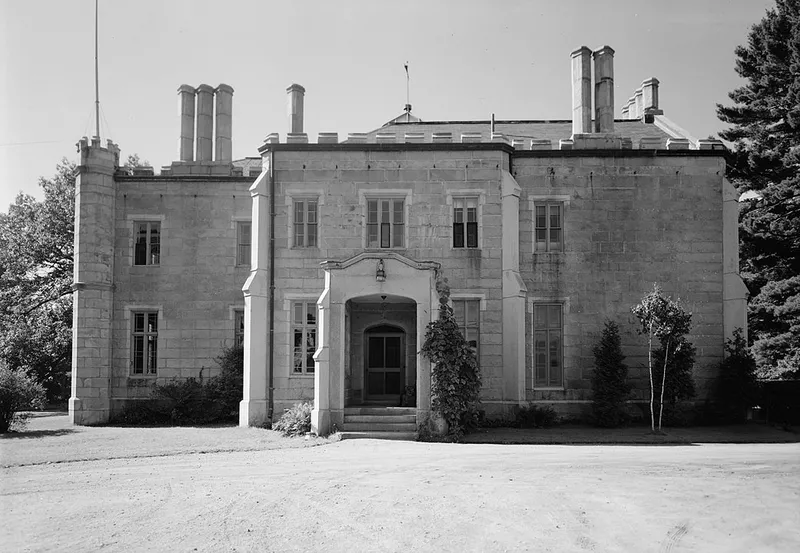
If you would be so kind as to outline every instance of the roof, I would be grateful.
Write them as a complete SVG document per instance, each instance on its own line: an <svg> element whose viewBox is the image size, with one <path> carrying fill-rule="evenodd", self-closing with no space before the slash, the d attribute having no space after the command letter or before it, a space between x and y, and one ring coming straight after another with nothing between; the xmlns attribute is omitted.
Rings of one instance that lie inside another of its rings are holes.
<svg viewBox="0 0 800 553"><path fill-rule="evenodd" d="M405 133L424 133L424 142L431 142L431 133L448 132L452 133L453 142L460 142L462 133L481 133L481 142L491 142L491 123L488 119L480 121L438 121L405 123L401 122L391 122L367 134L367 142L375 142L377 133L396 133L398 142L403 141ZM500 133L511 139L541 139L550 140L554 149L559 148L559 140L571 138L572 132L572 120L496 120L495 125L495 132ZM646 123L639 119L615 120L615 133L631 139L635 149L643 137L659 139L664 143L674 136L655 124Z"/></svg>

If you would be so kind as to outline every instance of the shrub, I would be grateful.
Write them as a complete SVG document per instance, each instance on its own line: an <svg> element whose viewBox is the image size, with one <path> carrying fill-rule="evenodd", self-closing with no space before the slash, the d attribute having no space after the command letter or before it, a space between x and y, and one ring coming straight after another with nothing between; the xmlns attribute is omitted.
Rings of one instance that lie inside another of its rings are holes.
<svg viewBox="0 0 800 553"><path fill-rule="evenodd" d="M530 403L527 407L521 407L516 414L515 425L521 428L547 428L552 426L558 421L558 415L552 406L547 405L541 407Z"/></svg>
<svg viewBox="0 0 800 553"><path fill-rule="evenodd" d="M720 366L720 373L718 381L718 396L720 411L725 422L743 422L746 418L747 409L759 403L760 399L760 387L756 377L757 365L754 356L750 353L743 335L742 329L735 329L733 338L725 341L726 356Z"/></svg>
<svg viewBox="0 0 800 553"><path fill-rule="evenodd" d="M34 409L42 409L46 398L44 387L21 369L10 369L4 365L0 365L0 433L5 433L13 429L23 429L31 415L19 411Z"/></svg>
<svg viewBox="0 0 800 553"><path fill-rule="evenodd" d="M272 423L272 429L280 432L285 436L299 436L311 431L311 413L313 409L313 402L296 403L293 407L285 411L278 421Z"/></svg>
<svg viewBox="0 0 800 553"><path fill-rule="evenodd" d="M190 378L168 382L167 384L154 386L151 396L152 401L150 407L160 415L168 417L172 424L207 424L219 420L224 406L221 401L213 395L213 387L203 383L202 372L199 379Z"/></svg>
<svg viewBox="0 0 800 553"><path fill-rule="evenodd" d="M600 342L592 349L595 359L595 365L591 380L593 392L592 417L594 424L603 427L616 427L626 421L626 416L625 402L631 392L631 386L628 380L628 367L623 362L625 358L622 352L620 335L618 325L612 321L607 320L603 329Z"/></svg>
<svg viewBox="0 0 800 553"><path fill-rule="evenodd" d="M163 410L155 408L154 401L150 399L125 402L123 409L119 412L113 413L110 423L128 426L152 426L165 425L171 422L169 414L162 412Z"/></svg>
<svg viewBox="0 0 800 553"><path fill-rule="evenodd" d="M479 366L474 352L463 336L448 303L449 297L449 288L446 279L437 281L437 292L439 292L439 318L427 324L424 344L420 351L432 363L431 378L431 410L446 421L449 434L457 439L463 434L474 418L470 413L477 410L481 383Z"/></svg>
<svg viewBox="0 0 800 553"><path fill-rule="evenodd" d="M220 419L228 421L237 421L239 414L239 406L243 396L243 381L244 349L241 344L224 349L216 361L221 370L220 375L210 379L207 384L208 388L207 396L215 399L220 403Z"/></svg>

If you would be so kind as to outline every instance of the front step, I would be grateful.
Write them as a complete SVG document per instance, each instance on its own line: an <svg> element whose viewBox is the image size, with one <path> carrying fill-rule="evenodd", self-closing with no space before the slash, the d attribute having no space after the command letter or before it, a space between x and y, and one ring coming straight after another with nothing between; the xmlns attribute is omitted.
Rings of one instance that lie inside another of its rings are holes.
<svg viewBox="0 0 800 553"><path fill-rule="evenodd" d="M349 407L344 409L344 418L341 430L341 439L355 439L364 438L379 439L416 440L416 408L410 407L388 407L364 406L362 407Z"/></svg>
<svg viewBox="0 0 800 553"><path fill-rule="evenodd" d="M342 440L349 439L369 439L392 440L416 441L417 436L415 432L378 431L377 431L343 431L339 433Z"/></svg>

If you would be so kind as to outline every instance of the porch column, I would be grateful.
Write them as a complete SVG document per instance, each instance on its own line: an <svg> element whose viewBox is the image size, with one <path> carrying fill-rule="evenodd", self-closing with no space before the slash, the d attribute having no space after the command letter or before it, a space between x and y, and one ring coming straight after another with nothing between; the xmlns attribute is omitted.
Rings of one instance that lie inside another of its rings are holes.
<svg viewBox="0 0 800 553"><path fill-rule="evenodd" d="M512 175L508 171L503 171L502 180L502 300L503 362L504 400L520 403L525 401L526 370L525 355L525 314L527 290L520 273L519 262L519 206L521 189Z"/></svg>
<svg viewBox="0 0 800 553"><path fill-rule="evenodd" d="M325 270L325 287L317 303L318 310L317 327L317 349L314 355L315 364L314 383L314 405L311 417L312 432L318 435L328 435L331 431L331 416L330 412L331 406L330 396L331 390L330 346L331 306L330 296L331 292L331 275L329 270Z"/></svg>
<svg viewBox="0 0 800 553"><path fill-rule="evenodd" d="M243 397L240 403L239 426L263 426L268 421L267 379L268 339L269 251L269 171L263 171L250 188L252 200L252 227L251 272L243 288L245 303L244 316L245 320L244 347Z"/></svg>

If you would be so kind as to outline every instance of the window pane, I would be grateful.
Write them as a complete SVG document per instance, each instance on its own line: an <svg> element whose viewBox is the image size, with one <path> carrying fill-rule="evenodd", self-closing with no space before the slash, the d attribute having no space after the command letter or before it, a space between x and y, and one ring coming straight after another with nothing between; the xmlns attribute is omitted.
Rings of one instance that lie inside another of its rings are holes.
<svg viewBox="0 0 800 553"><path fill-rule="evenodd" d="M304 202L300 201L295 201L294 204L295 212L294 219L294 223L296 224L305 222Z"/></svg>
<svg viewBox="0 0 800 553"><path fill-rule="evenodd" d="M368 207L367 222L370 224L378 224L378 202L375 200L369 200L368 203Z"/></svg>
<svg viewBox="0 0 800 553"><path fill-rule="evenodd" d="M144 332L145 326L145 313L134 313L134 332Z"/></svg>
<svg viewBox="0 0 800 553"><path fill-rule="evenodd" d="M302 329L296 328L294 330L293 343L294 345L293 350L294 354L293 367L293 372L302 372L304 356L305 352L303 346L303 334Z"/></svg>
<svg viewBox="0 0 800 553"><path fill-rule="evenodd" d="M552 229L551 227L550 234L550 251L560 251L561 247L561 229Z"/></svg>
<svg viewBox="0 0 800 553"><path fill-rule="evenodd" d="M306 371L312 373L314 372L315 365L314 361L313 356L316 350L316 338L315 329L308 329L306 335Z"/></svg>
<svg viewBox="0 0 800 553"><path fill-rule="evenodd" d="M132 361L133 371L134 374L142 374L144 366L144 336L133 336L133 357Z"/></svg>
<svg viewBox="0 0 800 553"><path fill-rule="evenodd" d="M147 223L139 223L135 226L137 227L134 249L134 265L147 265Z"/></svg>
<svg viewBox="0 0 800 553"><path fill-rule="evenodd" d="M378 224L368 224L367 227L368 242L367 247L378 247Z"/></svg>
<svg viewBox="0 0 800 553"><path fill-rule="evenodd" d="M561 226L560 206L554 205L550 206L550 228L560 228Z"/></svg>
<svg viewBox="0 0 800 553"><path fill-rule="evenodd" d="M314 326L316 323L317 307L316 303L312 302L306 302L306 320L308 326Z"/></svg>
<svg viewBox="0 0 800 553"><path fill-rule="evenodd" d="M155 333L158 329L158 318L157 313L148 313L148 332Z"/></svg>
<svg viewBox="0 0 800 553"><path fill-rule="evenodd" d="M534 333L534 353L535 375L535 384L543 384L547 382L547 332L543 331L538 331Z"/></svg>
<svg viewBox="0 0 800 553"><path fill-rule="evenodd" d="M385 359L386 367L396 368L401 367L401 339L398 337L387 337L385 340L386 350Z"/></svg>
<svg viewBox="0 0 800 553"><path fill-rule="evenodd" d="M402 247L404 242L404 225L400 224L394 224L392 246L395 247Z"/></svg>
<svg viewBox="0 0 800 553"><path fill-rule="evenodd" d="M479 318L479 311L480 301L470 301L466 302L467 307L467 324L472 325L477 325Z"/></svg>
<svg viewBox="0 0 800 553"><path fill-rule="evenodd" d="M549 385L554 386L562 386L561 345L561 337L559 331L550 331L549 336Z"/></svg>
<svg viewBox="0 0 800 553"><path fill-rule="evenodd" d="M550 328L561 328L561 305L547 305L548 314L547 319L549 329Z"/></svg>
<svg viewBox="0 0 800 553"><path fill-rule="evenodd" d="M381 239L380 248L389 248L391 244L390 239L390 223L386 222L380 224L381 230Z"/></svg>
<svg viewBox="0 0 800 553"><path fill-rule="evenodd" d="M468 222L466 226L467 226L467 247L472 248L477 248L478 244L478 227L477 222Z"/></svg>
<svg viewBox="0 0 800 553"><path fill-rule="evenodd" d="M455 208L454 211L454 222L457 223L463 223L464 221L464 212L463 208Z"/></svg>
<svg viewBox="0 0 800 553"><path fill-rule="evenodd" d="M307 201L307 223L317 223L317 201Z"/></svg>
<svg viewBox="0 0 800 553"><path fill-rule="evenodd" d="M393 200L393 218L392 222L396 224L403 224L404 220L404 209L403 211L404 201L402 200Z"/></svg>
<svg viewBox="0 0 800 553"><path fill-rule="evenodd" d="M537 228L535 232L537 246L546 244L547 230L543 228Z"/></svg>
<svg viewBox="0 0 800 553"><path fill-rule="evenodd" d="M293 323L302 325L303 321L303 312L304 308L302 302L294 302L294 314Z"/></svg>
<svg viewBox="0 0 800 553"><path fill-rule="evenodd" d="M534 328L538 330L546 328L546 311L545 306L539 305L534 305Z"/></svg>
<svg viewBox="0 0 800 553"><path fill-rule="evenodd" d="M307 236L307 247L317 247L317 223L308 223L307 226L308 235Z"/></svg>
<svg viewBox="0 0 800 553"><path fill-rule="evenodd" d="M157 337L153 335L149 336L147 340L148 354L148 374L155 374L157 366Z"/></svg>
<svg viewBox="0 0 800 553"><path fill-rule="evenodd" d="M252 230L251 223L243 223L245 222L239 224L240 232L240 244L251 244Z"/></svg>
<svg viewBox="0 0 800 553"><path fill-rule="evenodd" d="M373 368L379 368L384 366L384 338L372 336L368 340L368 367Z"/></svg>
<svg viewBox="0 0 800 553"><path fill-rule="evenodd" d="M536 206L535 211L535 227L538 229L542 228L546 228L547 224L547 220L546 213L547 213L546 206Z"/></svg>
<svg viewBox="0 0 800 553"><path fill-rule="evenodd" d="M453 300L453 306L454 316L458 325L463 326L465 322L465 302L462 300Z"/></svg>
<svg viewBox="0 0 800 553"><path fill-rule="evenodd" d="M452 246L458 248L463 248L464 246L465 232L463 223L454 223L453 228L453 237L454 241Z"/></svg>
<svg viewBox="0 0 800 553"><path fill-rule="evenodd" d="M381 200L380 202L381 206L380 221L382 223L391 223L390 216L390 200Z"/></svg>
<svg viewBox="0 0 800 553"><path fill-rule="evenodd" d="M294 228L294 247L301 247L305 246L304 235L304 223L295 223Z"/></svg>

